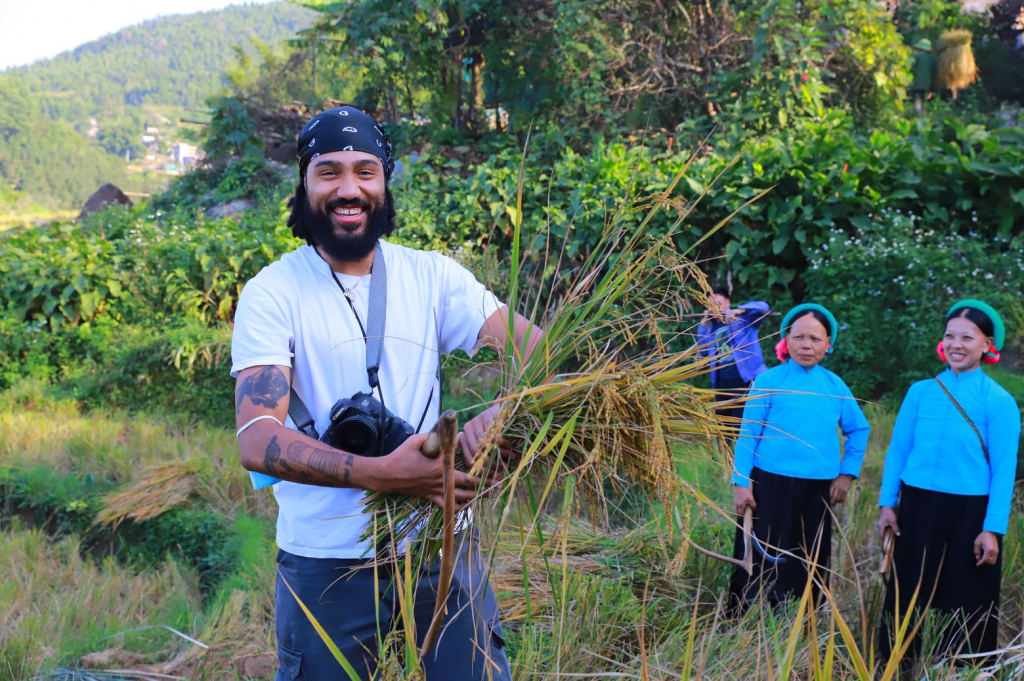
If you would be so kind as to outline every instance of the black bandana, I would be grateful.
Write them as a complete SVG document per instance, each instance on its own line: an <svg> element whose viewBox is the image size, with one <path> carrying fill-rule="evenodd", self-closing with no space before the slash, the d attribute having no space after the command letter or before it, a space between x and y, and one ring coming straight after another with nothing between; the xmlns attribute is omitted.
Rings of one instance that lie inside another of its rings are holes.
<svg viewBox="0 0 1024 681"><path fill-rule="evenodd" d="M392 146L382 126L373 118L350 105L326 110L314 116L304 127L298 137L299 174L304 177L306 169L311 161L321 154L339 151L360 151L377 156L382 162L386 179L390 179L394 166L392 158Z"/></svg>

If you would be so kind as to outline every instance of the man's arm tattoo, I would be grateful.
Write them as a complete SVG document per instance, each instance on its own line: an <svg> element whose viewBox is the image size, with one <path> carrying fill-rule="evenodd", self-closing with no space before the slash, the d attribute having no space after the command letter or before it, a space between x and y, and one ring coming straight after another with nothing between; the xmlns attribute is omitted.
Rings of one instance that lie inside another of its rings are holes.
<svg viewBox="0 0 1024 681"><path fill-rule="evenodd" d="M282 371L276 366L267 366L257 372L246 377L239 386L236 393L236 414L240 411L244 399L247 395L253 404L271 409L277 408L279 400L289 393L290 387L287 379Z"/></svg>
<svg viewBox="0 0 1024 681"><path fill-rule="evenodd" d="M350 479L350 475L355 456L354 454L348 454L345 461L343 475L343 482L346 487L351 487Z"/></svg>
<svg viewBox="0 0 1024 681"><path fill-rule="evenodd" d="M347 487L351 486L351 472L356 456L352 454L342 455L335 451L316 448L298 441L290 443L287 452L287 458L304 466L326 478L334 484L340 484Z"/></svg>
<svg viewBox="0 0 1024 681"><path fill-rule="evenodd" d="M280 446L277 442L277 435L271 437L271 439L266 448L264 462L265 471L270 474L276 474L275 465L280 461L281 455L281 450Z"/></svg>

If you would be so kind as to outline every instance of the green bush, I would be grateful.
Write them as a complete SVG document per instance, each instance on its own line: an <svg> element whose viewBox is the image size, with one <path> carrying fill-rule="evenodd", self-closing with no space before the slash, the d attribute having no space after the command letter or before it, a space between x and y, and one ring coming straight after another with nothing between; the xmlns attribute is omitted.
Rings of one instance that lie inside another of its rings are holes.
<svg viewBox="0 0 1024 681"><path fill-rule="evenodd" d="M912 382L942 370L935 349L943 334L945 313L954 301L967 297L983 299L1004 313L1013 308L1024 285L1023 238L985 238L980 229L963 234L947 233L923 226L922 214L884 208L869 217L869 223L851 235L836 229L810 257L806 276L807 298L826 305L837 315L842 336L830 364L859 397L872 397L907 387ZM1009 347L1003 351L1012 356L1024 333L1024 329L1008 327Z"/></svg>
<svg viewBox="0 0 1024 681"><path fill-rule="evenodd" d="M210 594L227 577L235 571L241 540L232 530L228 519L198 505L176 508L146 522L125 521L116 527L96 525L96 516L103 507L102 497L113 489L110 483L91 474L65 476L45 468L21 470L0 467L0 521L7 523L16 515L22 524L43 529L48 535L58 538L73 534L81 536L82 552L98 558L113 556L123 563L141 569L151 569L173 555L197 570L203 590Z"/></svg>
<svg viewBox="0 0 1024 681"><path fill-rule="evenodd" d="M830 239L833 228L853 233L868 226L880 208L919 212L928 225L946 234L977 232L988 238L1003 238L1020 229L1024 219L1024 129L988 126L985 118L959 119L940 102L931 115L898 120L887 130L861 131L848 111L830 110L819 120L803 120L764 138L751 139L749 132L726 125L695 158L675 194L685 203L708 192L686 217L688 228L678 244L686 249L762 191L771 190L701 245L700 256L717 258L747 290L773 291L773 296L800 295L808 255ZM645 197L665 191L684 168L704 131L690 130L680 133L692 146L670 148L665 138L653 138L644 146L597 141L586 156L565 147L554 162L545 161L546 154L529 152L525 160L522 217L529 257L541 260L547 243L555 254L565 244L564 263L570 263L595 245L611 214L622 208L626 195ZM516 204L520 151L508 148L468 171L456 160L424 157L396 189L402 236L428 246L455 249L465 244L507 246ZM664 233L679 214L666 209L650 222L651 234ZM646 211L638 209L627 220L641 220Z"/></svg>

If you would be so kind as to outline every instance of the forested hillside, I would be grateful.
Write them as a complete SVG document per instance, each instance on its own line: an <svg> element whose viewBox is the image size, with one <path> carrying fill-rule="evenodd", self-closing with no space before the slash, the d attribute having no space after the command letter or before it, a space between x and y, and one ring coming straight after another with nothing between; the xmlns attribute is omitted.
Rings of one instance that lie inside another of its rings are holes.
<svg viewBox="0 0 1024 681"><path fill-rule="evenodd" d="M122 30L50 59L0 72L0 205L29 205L52 207L77 207L104 182L113 182L126 190L147 191L164 186L168 177L161 173L169 148L193 131L179 129L178 120L188 107L201 107L226 84L225 72L249 53L265 54L279 49L310 23L313 12L292 3L280 2L262 5L234 6L218 11L161 18ZM152 127L160 129L161 140L146 147L141 137ZM128 167L125 158L136 159L136 166Z"/></svg>
<svg viewBox="0 0 1024 681"><path fill-rule="evenodd" d="M90 117L115 117L127 115L131 107L143 104L175 106L200 106L223 85L223 73L235 57L234 46L250 47L255 40L274 45L292 37L311 22L311 11L286 1L262 5L234 6L218 11L160 18L121 30L51 59L5 71L5 75L22 82L38 97L47 116L81 125Z"/></svg>
<svg viewBox="0 0 1024 681"><path fill-rule="evenodd" d="M51 119L42 114L39 102L19 81L0 75L0 176L5 180L0 187L0 204L13 201L17 194L29 195L44 203L47 197L58 203L66 199L79 202L97 189L97 178L120 184L126 174L123 161L109 154L86 137L77 132L69 122Z"/></svg>

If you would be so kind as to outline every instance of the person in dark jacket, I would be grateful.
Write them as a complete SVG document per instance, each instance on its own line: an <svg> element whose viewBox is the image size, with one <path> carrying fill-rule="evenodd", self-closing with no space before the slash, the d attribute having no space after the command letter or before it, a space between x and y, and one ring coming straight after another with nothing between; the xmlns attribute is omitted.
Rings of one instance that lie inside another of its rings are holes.
<svg viewBox="0 0 1024 681"><path fill-rule="evenodd" d="M767 369L758 338L758 329L769 311L769 306L764 301L749 301L732 309L728 289L723 286L714 286L709 301L710 305L698 327L698 341L701 355L711 356L711 387L717 391L716 402L732 401L744 396L756 377ZM719 408L718 413L737 431L743 415L743 404L734 402Z"/></svg>

